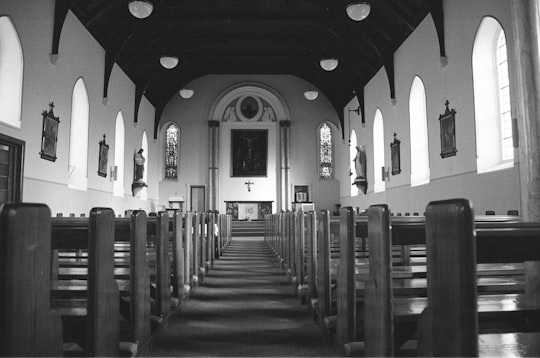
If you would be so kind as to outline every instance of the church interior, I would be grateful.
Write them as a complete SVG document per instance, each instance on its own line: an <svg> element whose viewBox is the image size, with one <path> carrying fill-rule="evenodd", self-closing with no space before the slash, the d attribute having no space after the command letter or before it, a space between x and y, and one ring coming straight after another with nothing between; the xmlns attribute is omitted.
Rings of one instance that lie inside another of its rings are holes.
<svg viewBox="0 0 540 358"><path fill-rule="evenodd" d="M2 316L0 356L70 355L65 332L78 325L76 318L54 315L54 303L74 295L88 317L95 302L108 299L124 317L115 329L97 319L87 324L75 355L204 356L389 356L398 355L501 356L507 347L531 356L540 356L540 1L536 0L263 0L24 0L3 0L0 5L0 282ZM289 343L276 347L238 317L242 304L257 313L259 305L276 303L258 296L247 304L228 275L251 286L249 273L267 269L266 262L279 268L263 277L288 289L278 295L288 302L272 318L302 316L296 335L278 339ZM222 346L183 322L182 312L206 312L205 320L220 328L220 314L208 302L217 299L232 312L243 349ZM32 313L24 326L13 312L29 310L14 303L39 278L47 277L26 302L41 318L65 333L59 348L39 340L55 341L51 326L43 326ZM147 324L137 332L135 290L141 284ZM412 317L397 312L412 299L427 310ZM113 351L88 348L103 336L116 337ZM243 336L252 329L253 340L264 342L265 353L247 349L253 342ZM91 244L100 235L111 236L110 247ZM171 326L190 344L175 346ZM121 345L124 324L130 327L128 344ZM61 285L62 277L80 282L68 289ZM23 264L34 269L24 274L17 271ZM134 259L148 261L142 272ZM157 282L135 281L131 277L142 277ZM103 298L111 290L121 297ZM301 344L312 349L285 348ZM96 318L108 315L96 308ZM34 343L24 335L32 330ZM166 281L162 294L158 280ZM277 272L284 283L274 282ZM445 347L436 340L449 339Z"/></svg>

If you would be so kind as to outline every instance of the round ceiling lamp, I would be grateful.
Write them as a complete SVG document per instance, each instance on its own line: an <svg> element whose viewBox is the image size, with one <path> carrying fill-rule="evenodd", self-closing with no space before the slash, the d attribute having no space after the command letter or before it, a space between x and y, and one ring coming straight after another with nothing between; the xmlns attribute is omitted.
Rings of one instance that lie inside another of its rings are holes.
<svg viewBox="0 0 540 358"><path fill-rule="evenodd" d="M162 66L163 67L167 69L171 69L175 68L178 64L179 60L178 57L174 56L162 56L160 59L160 63Z"/></svg>
<svg viewBox="0 0 540 358"><path fill-rule="evenodd" d="M318 96L318 91L314 90L309 90L305 92L304 91L304 96L307 100L311 101L315 100Z"/></svg>
<svg viewBox="0 0 540 358"><path fill-rule="evenodd" d="M186 88L184 88L179 91L180 96L185 99L188 99L192 97L194 93L194 90Z"/></svg>
<svg viewBox="0 0 540 358"><path fill-rule="evenodd" d="M326 58L328 59L324 59L320 60L320 66L326 71L332 71L337 68L338 64L338 59L334 58Z"/></svg>
<svg viewBox="0 0 540 358"><path fill-rule="evenodd" d="M365 19L369 16L371 8L370 4L369 3L364 1L365 2L357 2L349 4L346 8L346 12L350 19L354 20L355 21L361 21Z"/></svg>
<svg viewBox="0 0 540 358"><path fill-rule="evenodd" d="M129 2L128 7L131 14L135 17L139 19L144 19L150 16L153 10L153 5L151 1L149 0L135 0Z"/></svg>

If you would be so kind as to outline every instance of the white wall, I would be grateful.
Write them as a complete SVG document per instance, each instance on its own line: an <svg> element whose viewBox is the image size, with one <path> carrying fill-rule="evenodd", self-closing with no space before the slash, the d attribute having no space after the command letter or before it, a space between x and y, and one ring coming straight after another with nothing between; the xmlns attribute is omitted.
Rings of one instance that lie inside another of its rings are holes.
<svg viewBox="0 0 540 358"><path fill-rule="evenodd" d="M109 101L105 105L102 99L105 51L70 11L67 16L60 41L58 63L53 65L50 60L54 12L54 0L5 1L2 5L2 14L10 16L19 34L24 54L24 70L22 120L21 129L16 129L0 124L0 132L26 142L23 188L23 200L29 202L41 202L50 205L52 213L87 213L94 206L112 207L119 215L127 209L140 208L153 211L158 197L158 188L155 176L157 159L156 144L151 139L149 145L149 200L145 201L132 197L131 186L133 175L133 153L140 145L140 139L144 130L153 138L153 128L154 108L146 99L142 100L138 126L133 125L133 114L135 85L118 67L114 67L109 86ZM71 190L67 188L71 102L73 87L78 77L83 77L88 91L90 110L89 144L88 151L88 191ZM124 115L126 133L125 164L125 184L126 194L124 198L113 197L110 175L105 178L98 176L98 144L104 133L110 146L108 161L109 167L114 164L114 136L116 113L121 109ZM50 102L55 103L54 114L60 118L57 149L57 160L53 162L41 159L39 155L41 139L42 111L47 109Z"/></svg>
<svg viewBox="0 0 540 358"><path fill-rule="evenodd" d="M476 174L475 132L471 58L475 34L483 16L494 16L500 21L506 33L509 57L513 52L510 2L505 0L473 0L465 2L444 1L447 65L443 67L439 59L438 41L432 17L428 15L394 55L395 67L396 103L391 104L386 73L382 68L365 87L366 115L366 126L362 129L359 118L350 125L358 133L358 144L367 144L369 190L367 195L350 198L349 189L343 186L340 195L342 204L363 208L375 203L388 203L394 212L423 212L427 203L432 200L459 197L471 199L478 214L490 209L500 213L520 208L519 173L519 163L515 163L514 168L497 172L480 175ZM416 74L424 81L426 92L431 180L429 184L410 188L410 145L408 117L409 113L408 102L411 83ZM373 194L373 161L372 124L376 108L381 109L384 118L385 138L385 165L390 167L390 146L395 131L401 143L401 174L391 177L384 193ZM456 156L442 159L440 153L439 114L444 113L446 99L450 101L450 108L456 109ZM339 148L340 156L346 158L347 148ZM356 108L356 103L351 103L348 108ZM343 174L338 178L344 182L345 178ZM509 59L511 69L513 60Z"/></svg>

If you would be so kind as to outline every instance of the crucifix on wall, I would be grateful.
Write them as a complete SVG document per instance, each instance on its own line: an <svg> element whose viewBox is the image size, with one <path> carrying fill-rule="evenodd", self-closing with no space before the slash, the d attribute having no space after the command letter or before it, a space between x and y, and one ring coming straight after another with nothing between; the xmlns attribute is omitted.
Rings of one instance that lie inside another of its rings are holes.
<svg viewBox="0 0 540 358"><path fill-rule="evenodd" d="M247 185L248 192L252 191L251 190L251 185L255 185L253 184L255 183L250 180L249 179L246 183L245 181L245 185Z"/></svg>

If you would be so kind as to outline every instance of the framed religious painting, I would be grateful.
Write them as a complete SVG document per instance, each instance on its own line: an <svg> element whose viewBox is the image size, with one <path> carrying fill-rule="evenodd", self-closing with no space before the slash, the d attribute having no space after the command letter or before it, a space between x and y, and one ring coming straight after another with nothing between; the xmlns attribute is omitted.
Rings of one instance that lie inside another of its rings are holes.
<svg viewBox="0 0 540 358"><path fill-rule="evenodd" d="M451 156L455 156L457 152L456 145L455 122L455 116L456 112L454 109L450 110L449 107L449 102L448 99L445 103L445 113L439 116L440 126L441 152L441 158L446 158Z"/></svg>
<svg viewBox="0 0 540 358"><path fill-rule="evenodd" d="M107 142L105 141L106 137L104 133L103 138L103 140L99 142L99 150L98 171L98 175L104 177L108 176L107 175L107 171L108 157L109 145L105 143Z"/></svg>
<svg viewBox="0 0 540 358"><path fill-rule="evenodd" d="M232 177L263 177L267 176L268 134L268 130L240 129L236 130L234 128L231 132Z"/></svg>
<svg viewBox="0 0 540 358"><path fill-rule="evenodd" d="M401 173L400 162L400 142L401 141L396 138L397 133L394 133L394 139L392 143L390 144L391 150L391 155L392 175L397 175Z"/></svg>
<svg viewBox="0 0 540 358"><path fill-rule="evenodd" d="M55 116L53 110L55 104L51 102L49 105L49 111L43 110L42 115L43 119L42 130L41 150L39 153L41 157L46 160L49 160L54 162L57 158L56 153L57 147L57 143L59 124L60 123L59 118Z"/></svg>

